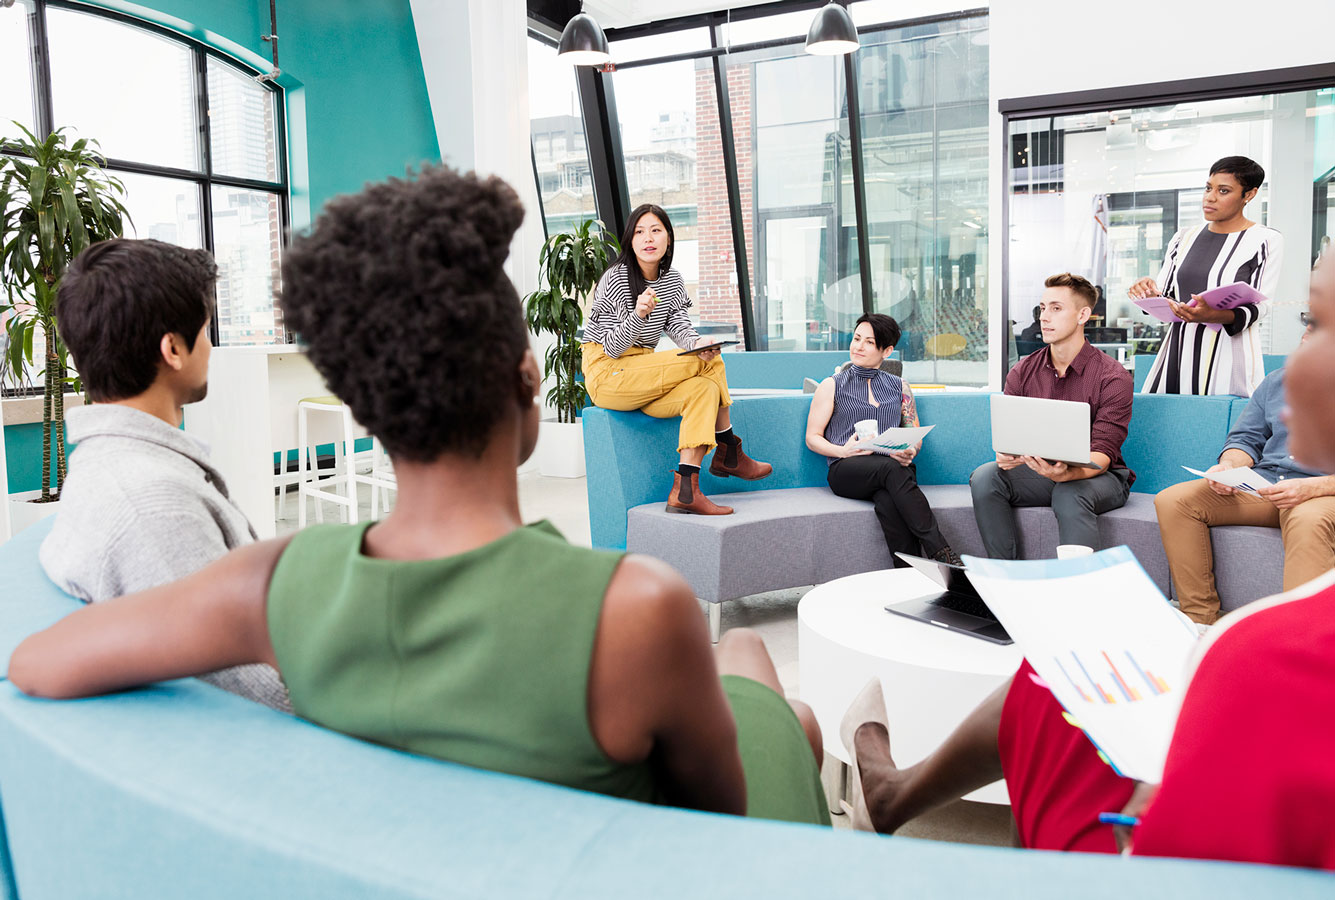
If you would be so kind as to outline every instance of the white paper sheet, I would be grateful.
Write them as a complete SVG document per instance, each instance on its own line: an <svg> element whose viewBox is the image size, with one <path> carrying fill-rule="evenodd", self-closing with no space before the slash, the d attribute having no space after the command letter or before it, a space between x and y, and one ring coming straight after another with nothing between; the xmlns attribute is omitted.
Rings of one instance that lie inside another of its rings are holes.
<svg viewBox="0 0 1335 900"><path fill-rule="evenodd" d="M1183 466L1185 470L1193 474L1224 485L1235 488L1244 492L1259 496L1258 488L1273 485L1270 481L1257 473L1250 467L1236 467L1213 472L1206 472Z"/></svg>
<svg viewBox="0 0 1335 900"><path fill-rule="evenodd" d="M889 455L890 452L903 450L921 440L933 429L935 425L916 427L900 427L886 429L870 442L860 442L859 446L882 455Z"/></svg>
<svg viewBox="0 0 1335 900"><path fill-rule="evenodd" d="M1198 635L1193 625L1172 608L1126 546L1066 560L1003 561L964 556L969 578L1076 726L1082 728L1114 769L1126 777L1157 783L1160 779L1185 685L1184 670Z"/></svg>

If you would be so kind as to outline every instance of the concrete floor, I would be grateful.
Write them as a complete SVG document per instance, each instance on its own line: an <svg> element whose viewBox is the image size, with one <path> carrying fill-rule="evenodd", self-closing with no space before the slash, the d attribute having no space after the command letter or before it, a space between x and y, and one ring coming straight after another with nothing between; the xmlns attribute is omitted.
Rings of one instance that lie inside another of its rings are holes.
<svg viewBox="0 0 1335 900"><path fill-rule="evenodd" d="M764 638L787 694L799 698L796 608L809 586L753 595L725 603L722 612L722 628L747 627L755 630ZM525 521L550 520L573 544L591 545L585 478L549 478L534 472L521 472L519 479L520 508ZM1012 842L1010 808L1000 805L960 801L910 823L898 834L927 839L1008 846ZM287 517L276 522L279 535L296 531L295 495L289 495ZM840 762L827 755L824 770L828 782L837 776ZM849 828L846 816L834 816L835 828ZM363 490L361 516L369 515L369 498ZM334 521L333 505L325 507L327 515ZM308 506L308 521L314 522L314 511ZM825 735L826 742L838 737Z"/></svg>

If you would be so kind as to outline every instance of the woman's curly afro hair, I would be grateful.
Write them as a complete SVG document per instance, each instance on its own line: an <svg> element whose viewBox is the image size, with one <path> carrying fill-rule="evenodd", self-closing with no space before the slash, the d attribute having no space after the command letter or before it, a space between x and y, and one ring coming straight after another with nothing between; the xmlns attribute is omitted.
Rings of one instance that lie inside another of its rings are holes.
<svg viewBox="0 0 1335 900"><path fill-rule="evenodd" d="M310 360L362 425L379 438L390 454L405 460L432 461L447 453L480 457L496 424L522 400L518 367L529 343L516 290L501 268L524 212L516 193L502 180L459 173L444 166L431 166L409 176L367 186L362 192L330 201L310 232L294 240L283 261L280 300L286 323L308 348Z"/></svg>

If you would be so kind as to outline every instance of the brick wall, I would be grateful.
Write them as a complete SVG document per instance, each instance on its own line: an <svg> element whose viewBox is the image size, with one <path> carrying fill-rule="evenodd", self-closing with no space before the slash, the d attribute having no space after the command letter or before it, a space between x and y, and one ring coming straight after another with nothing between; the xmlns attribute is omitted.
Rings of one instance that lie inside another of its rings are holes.
<svg viewBox="0 0 1335 900"><path fill-rule="evenodd" d="M719 127L719 119L712 67L696 69L696 167L699 253L699 283L695 303L702 320L735 324L741 334L741 318L727 186ZM745 64L727 67L727 75L744 223L744 232L749 255L753 246L753 195L751 67Z"/></svg>

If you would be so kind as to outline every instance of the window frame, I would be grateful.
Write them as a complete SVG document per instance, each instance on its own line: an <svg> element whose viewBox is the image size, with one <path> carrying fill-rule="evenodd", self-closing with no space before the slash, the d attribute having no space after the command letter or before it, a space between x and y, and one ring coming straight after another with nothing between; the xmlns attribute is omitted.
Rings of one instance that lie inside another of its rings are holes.
<svg viewBox="0 0 1335 900"><path fill-rule="evenodd" d="M1013 122L1116 109L1161 106L1177 103L1320 90L1335 86L1335 62L1312 65L1239 73L1216 77L1197 78L1015 98L1003 98L997 101L1002 149L1001 208L1002 234L1009 235L1011 222L1012 171L1010 135ZM1010 319L1010 279L1007 273L1000 280L1000 319L1003 324ZM1002 273L1010 272L1010 240L1000 242ZM1000 383L1004 384L1010 365L1008 354L1002 353L999 360Z"/></svg>
<svg viewBox="0 0 1335 900"><path fill-rule="evenodd" d="M200 155L199 171L112 157L105 159L107 172L146 175L193 183L199 196L201 242L208 252L215 253L213 222L213 187L235 188L277 195L279 206L280 253L286 250L290 234L290 197L285 89L272 81L257 82L273 96L277 180L271 181L224 175L213 171L208 68L210 58L253 79L263 73L218 50L175 30L122 13L67 0L33 0L28 16L31 49L35 134L44 139L55 128L47 11L53 9L104 18L182 45L191 55L192 92L195 104ZM220 335L216 306L209 325L210 339L218 347ZM258 346L273 346L293 343L293 335L285 329L284 340Z"/></svg>
<svg viewBox="0 0 1335 900"><path fill-rule="evenodd" d="M712 59L714 86L718 104L726 186L728 192L744 346L749 351L761 348L764 340L757 334L752 297L754 284L745 242L743 213L729 96L724 68L727 55L746 51L802 45L802 35L727 46L724 28L730 23L823 7L828 0L775 0L738 9L707 12L606 30L608 42L707 27L711 36L710 49L637 59L616 65L610 73L594 67L578 67L576 77L589 153L591 174L599 216L616 234L622 232L629 210L625 158L622 152L613 81L615 71L686 60ZM874 309L865 179L857 54L848 54L841 69L845 98L849 98L850 144L860 278L864 309ZM952 12L863 24L858 29L863 32L989 17L989 7L979 6ZM529 16L529 36L554 44L555 23ZM835 0L846 6L851 0Z"/></svg>

